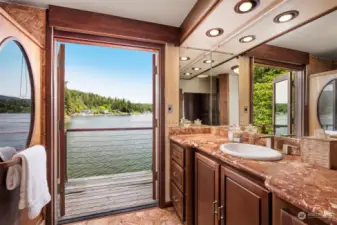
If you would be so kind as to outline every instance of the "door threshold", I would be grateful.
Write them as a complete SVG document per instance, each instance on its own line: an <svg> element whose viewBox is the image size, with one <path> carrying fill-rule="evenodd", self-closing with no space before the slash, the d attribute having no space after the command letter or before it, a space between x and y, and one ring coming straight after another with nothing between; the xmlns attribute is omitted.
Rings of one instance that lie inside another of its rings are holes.
<svg viewBox="0 0 337 225"><path fill-rule="evenodd" d="M153 203L149 204L140 206L132 207L124 209L114 210L100 213L96 213L88 215L71 218L64 219L60 219L57 223L59 225L67 224L77 222L93 219L109 216L115 215L118 214L130 212L144 209L156 207L158 206L158 203Z"/></svg>

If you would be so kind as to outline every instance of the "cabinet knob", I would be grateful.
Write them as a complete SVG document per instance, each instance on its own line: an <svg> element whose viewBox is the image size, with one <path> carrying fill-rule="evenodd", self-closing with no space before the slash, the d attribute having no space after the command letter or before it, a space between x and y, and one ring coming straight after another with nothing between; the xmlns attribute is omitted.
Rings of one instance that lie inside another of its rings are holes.
<svg viewBox="0 0 337 225"><path fill-rule="evenodd" d="M178 202L178 200L176 196L173 196L173 200L176 202Z"/></svg>
<svg viewBox="0 0 337 225"><path fill-rule="evenodd" d="M173 176L175 176L176 178L177 174L176 172L175 172L173 172Z"/></svg>

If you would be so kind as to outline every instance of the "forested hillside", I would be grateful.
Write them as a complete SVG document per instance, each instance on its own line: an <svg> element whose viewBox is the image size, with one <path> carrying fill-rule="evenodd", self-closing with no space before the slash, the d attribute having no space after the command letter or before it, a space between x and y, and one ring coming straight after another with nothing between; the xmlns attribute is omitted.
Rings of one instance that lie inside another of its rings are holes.
<svg viewBox="0 0 337 225"><path fill-rule="evenodd" d="M81 112L83 110L90 110L94 113L99 113L106 110L113 113L120 113L118 112L127 113L141 113L149 111L152 112L152 104L131 103L129 100L116 98L104 97L96 94L83 92L66 88L65 89L65 111L66 115L70 115Z"/></svg>
<svg viewBox="0 0 337 225"><path fill-rule="evenodd" d="M31 111L31 100L29 99L23 99L15 97L7 96L0 95L0 113L27 113Z"/></svg>

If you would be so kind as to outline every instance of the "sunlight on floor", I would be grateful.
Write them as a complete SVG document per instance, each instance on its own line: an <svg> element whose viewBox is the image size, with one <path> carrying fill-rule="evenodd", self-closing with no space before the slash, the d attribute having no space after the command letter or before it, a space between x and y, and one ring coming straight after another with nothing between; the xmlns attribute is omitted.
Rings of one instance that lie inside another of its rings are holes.
<svg viewBox="0 0 337 225"><path fill-rule="evenodd" d="M160 209L156 207L156 208L147 209L133 212L120 214L91 220L74 223L67 225L184 225L180 221L175 212L173 208Z"/></svg>

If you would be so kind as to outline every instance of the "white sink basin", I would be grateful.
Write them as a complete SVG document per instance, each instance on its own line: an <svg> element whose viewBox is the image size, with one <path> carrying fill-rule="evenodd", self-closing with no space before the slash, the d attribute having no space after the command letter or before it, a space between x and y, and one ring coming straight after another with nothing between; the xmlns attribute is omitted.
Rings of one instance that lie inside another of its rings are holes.
<svg viewBox="0 0 337 225"><path fill-rule="evenodd" d="M264 161L275 161L280 160L282 159L282 155L281 153L270 148L265 147L256 145L237 143L231 143L227 144L223 144L219 147L221 151L230 155L249 159Z"/></svg>

